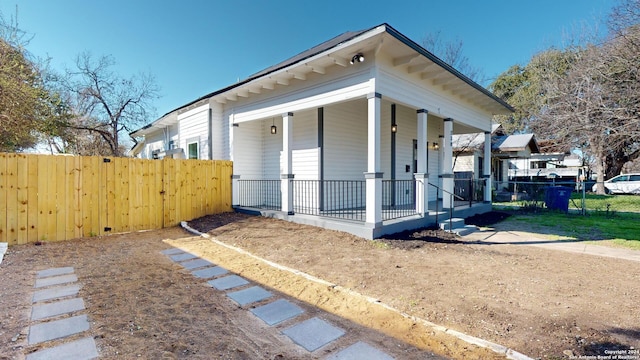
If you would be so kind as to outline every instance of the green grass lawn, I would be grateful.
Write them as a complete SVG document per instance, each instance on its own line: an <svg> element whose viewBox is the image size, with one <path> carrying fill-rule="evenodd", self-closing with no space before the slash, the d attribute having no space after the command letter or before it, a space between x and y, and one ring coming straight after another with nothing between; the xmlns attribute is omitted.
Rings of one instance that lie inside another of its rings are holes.
<svg viewBox="0 0 640 360"><path fill-rule="evenodd" d="M575 211L572 203L570 201L570 212L566 214L559 212L533 207L529 204L524 203L525 208L516 206L510 202L508 207L503 203L495 206L495 210L506 209L524 209L536 211L518 211L512 216L504 221L508 224L518 224L518 227L533 229L531 231L573 238L596 241L602 244L636 249L640 250L640 196L626 195L603 195L587 194L585 200L587 215L582 215L580 211ZM575 204L580 205L581 195L573 193L572 197Z"/></svg>

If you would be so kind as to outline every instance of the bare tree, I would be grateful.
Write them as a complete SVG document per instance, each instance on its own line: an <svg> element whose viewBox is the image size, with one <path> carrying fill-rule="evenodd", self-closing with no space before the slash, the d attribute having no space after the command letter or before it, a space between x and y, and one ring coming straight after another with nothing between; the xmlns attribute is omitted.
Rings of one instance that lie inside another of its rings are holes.
<svg viewBox="0 0 640 360"><path fill-rule="evenodd" d="M106 55L95 60L90 53L85 52L79 55L76 60L76 69L66 71L65 75L61 80L61 84L68 92L75 111L78 115L69 125L73 129L92 133L101 136L102 141L93 142L95 145L106 144L112 156L120 156L124 154L120 137L123 132L127 133L148 121L152 107L150 102L158 97L158 89L154 77L148 74L141 74L126 78L120 76L112 71L112 67L115 63L112 57Z"/></svg>
<svg viewBox="0 0 640 360"><path fill-rule="evenodd" d="M442 38L441 30L436 32L428 33L423 39L422 43L425 48L462 73L471 79L477 82L481 82L484 81L482 72L480 68L474 66L469 62L469 58L464 54L463 47L463 41L456 38L456 41L445 42Z"/></svg>
<svg viewBox="0 0 640 360"><path fill-rule="evenodd" d="M619 154L625 152L625 147L640 137L640 131L635 120L626 115L627 110L622 104L624 95L616 82L612 80L619 69L608 60L614 52L615 43L602 46L591 45L566 51L572 57L568 69L564 73L549 72L542 81L542 87L546 100L537 120L531 124L537 133L545 134L547 139L568 144L573 148L584 148L594 159L599 193L604 193L603 182L609 166L614 163Z"/></svg>

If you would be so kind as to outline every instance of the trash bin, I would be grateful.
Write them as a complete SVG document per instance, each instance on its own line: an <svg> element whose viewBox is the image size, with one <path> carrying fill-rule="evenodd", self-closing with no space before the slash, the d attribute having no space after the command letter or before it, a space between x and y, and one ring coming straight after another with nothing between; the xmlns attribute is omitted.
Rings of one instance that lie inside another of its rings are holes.
<svg viewBox="0 0 640 360"><path fill-rule="evenodd" d="M560 186L552 186L545 189L545 204L548 209L561 211L568 212L569 200L572 192L572 188Z"/></svg>

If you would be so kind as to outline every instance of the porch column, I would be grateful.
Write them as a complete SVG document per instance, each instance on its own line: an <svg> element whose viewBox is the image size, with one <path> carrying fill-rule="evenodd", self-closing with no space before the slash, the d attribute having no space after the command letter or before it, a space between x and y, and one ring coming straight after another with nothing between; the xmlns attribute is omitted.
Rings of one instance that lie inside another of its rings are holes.
<svg viewBox="0 0 640 360"><path fill-rule="evenodd" d="M281 210L288 215L293 215L293 181L294 175L292 169L292 156L293 134L293 113L288 112L282 115L283 122L282 131L283 135L282 140L283 149L282 150L282 164L281 164L283 173L281 175Z"/></svg>
<svg viewBox="0 0 640 360"><path fill-rule="evenodd" d="M492 160L491 155L492 154L491 147L491 132L485 132L484 152L483 173L483 178L485 182L484 202L492 202L492 190L491 167Z"/></svg>
<svg viewBox="0 0 640 360"><path fill-rule="evenodd" d="M368 148L367 171L364 175L366 183L366 213L365 220L368 225L374 228L378 227L382 220L382 180L383 174L380 170L381 156L380 144L381 132L381 114L380 110L381 96L378 92L367 95L368 103Z"/></svg>
<svg viewBox="0 0 640 360"><path fill-rule="evenodd" d="M454 184L453 163L452 154L453 156L452 145L453 119L449 118L444 119L444 127L443 148L442 146L443 154L442 185L443 189L443 209L449 209L454 207L451 194L454 192Z"/></svg>
<svg viewBox="0 0 640 360"><path fill-rule="evenodd" d="M427 135L427 125L428 111L425 109L419 109L417 112L417 165L416 173L414 175L416 183L415 203L416 209L416 213L422 215L428 212L428 190L429 192L428 180L429 176L427 172L427 152L428 148Z"/></svg>

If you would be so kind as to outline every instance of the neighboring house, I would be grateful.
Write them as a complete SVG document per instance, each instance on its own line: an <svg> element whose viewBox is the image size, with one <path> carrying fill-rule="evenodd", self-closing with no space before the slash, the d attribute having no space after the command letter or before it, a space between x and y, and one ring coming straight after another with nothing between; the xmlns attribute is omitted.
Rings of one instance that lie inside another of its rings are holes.
<svg viewBox="0 0 640 360"><path fill-rule="evenodd" d="M522 181L545 182L551 181L568 182L576 182L580 180L583 175L588 181L589 177L588 166L585 165L582 157L570 151L569 147L559 147L542 141L540 145L541 151L537 154L533 154L529 157L510 160L509 172L508 176L510 180L517 181Z"/></svg>
<svg viewBox="0 0 640 360"><path fill-rule="evenodd" d="M146 158L182 155L204 159L228 159L234 161L233 206L240 210L253 210L292 221L347 231L367 238L430 225L450 215L437 210L454 209L454 215L464 216L491 210L491 188L483 189L482 202L457 207L451 197L437 195L454 193L452 134L490 132L492 115L511 113L510 106L387 24L383 24L361 31L347 32L225 88L206 95L172 111L153 123L130 134L144 144L137 146L138 156ZM483 166L484 174L490 174L490 163Z"/></svg>
<svg viewBox="0 0 640 360"><path fill-rule="evenodd" d="M510 178L513 161L527 160L536 156L539 151L538 144L533 134L526 134L506 135L500 124L493 124L491 131L491 177L494 190ZM468 134L454 135L452 140L454 155L454 174L456 178L457 188L462 187L471 179L481 179L485 177L484 164L486 157L484 153L484 133ZM456 190L456 194L460 194L464 190Z"/></svg>

